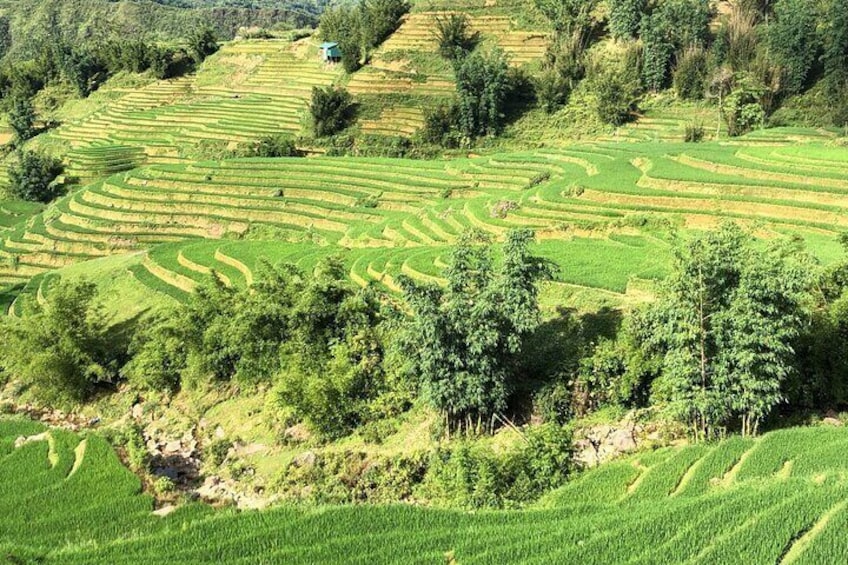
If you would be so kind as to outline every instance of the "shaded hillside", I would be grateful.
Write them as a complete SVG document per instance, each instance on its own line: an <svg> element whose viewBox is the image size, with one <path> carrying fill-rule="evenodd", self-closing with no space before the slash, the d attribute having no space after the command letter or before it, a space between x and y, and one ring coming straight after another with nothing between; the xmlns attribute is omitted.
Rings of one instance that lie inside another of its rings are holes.
<svg viewBox="0 0 848 565"><path fill-rule="evenodd" d="M12 42L10 53L13 57L25 54L37 45L35 41L58 29L67 39L79 41L115 37L127 38L138 37L167 41L184 39L186 31L202 25L209 25L215 28L221 38L232 38L240 27L248 26L271 27L280 26L289 28L314 26L322 8L321 3L287 2L276 2L274 7L265 6L258 8L205 4L190 8L166 5L148 0L125 0L114 2L107 0L23 0L0 2L0 11L9 19Z"/></svg>

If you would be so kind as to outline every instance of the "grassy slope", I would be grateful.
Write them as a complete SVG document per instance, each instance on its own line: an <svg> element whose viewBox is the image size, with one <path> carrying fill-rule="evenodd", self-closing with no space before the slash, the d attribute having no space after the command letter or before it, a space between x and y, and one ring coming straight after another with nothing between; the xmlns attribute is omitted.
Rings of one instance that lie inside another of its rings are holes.
<svg viewBox="0 0 848 565"><path fill-rule="evenodd" d="M50 432L51 442L37 441L13 450L12 438L41 431L34 425L0 420L0 475L3 479L0 507L17 510L0 512L0 546L7 558L41 558L50 563L183 563L217 561L244 563L354 562L358 563L441 562L450 557L461 563L550 562L612 563L833 563L842 561L848 550L843 532L848 522L845 447L848 443L848 431L837 428L786 429L752 440L733 438L714 445L668 448L609 463L588 472L542 501L536 508L521 511L469 513L400 506L328 507L317 509L279 508L257 512L214 511L192 504L162 519L151 515L152 500L140 494L138 480L122 468L106 444L96 435L81 437L59 431Z"/></svg>

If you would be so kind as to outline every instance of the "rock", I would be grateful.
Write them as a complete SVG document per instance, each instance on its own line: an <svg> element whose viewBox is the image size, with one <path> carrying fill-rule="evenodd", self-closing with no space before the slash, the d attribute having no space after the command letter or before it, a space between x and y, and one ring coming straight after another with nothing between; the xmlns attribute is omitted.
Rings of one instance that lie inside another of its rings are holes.
<svg viewBox="0 0 848 565"><path fill-rule="evenodd" d="M299 454L293 458L292 465L297 467L310 468L314 466L316 462L317 458L315 452L311 451L306 451L306 452Z"/></svg>
<svg viewBox="0 0 848 565"><path fill-rule="evenodd" d="M136 420L140 420L143 416L143 406L139 403L137 403L132 406L131 410L131 414L132 418Z"/></svg>
<svg viewBox="0 0 848 565"><path fill-rule="evenodd" d="M827 417L822 420L822 423L825 425L839 427L843 426L843 422L838 419L834 417Z"/></svg>
<svg viewBox="0 0 848 565"><path fill-rule="evenodd" d="M172 454L179 453L182 449L182 443L178 440L171 440L166 443L162 451L168 454Z"/></svg>
<svg viewBox="0 0 848 565"><path fill-rule="evenodd" d="M302 443L308 441L311 437L312 433L308 430L307 426L301 423L302 424L297 424L288 428L283 432L283 436L288 440L295 443Z"/></svg>
<svg viewBox="0 0 848 565"><path fill-rule="evenodd" d="M214 434L216 439L223 439L227 436L223 428L220 425L216 427Z"/></svg>
<svg viewBox="0 0 848 565"><path fill-rule="evenodd" d="M153 510L153 514L157 516L163 517L168 515L175 511L178 508L175 506L170 504L166 504L165 506L154 511Z"/></svg>
<svg viewBox="0 0 848 565"><path fill-rule="evenodd" d="M30 436L21 436L16 439L14 444L15 448L19 448L24 445L32 442L41 441L47 441L47 432L42 432L42 433Z"/></svg>
<svg viewBox="0 0 848 565"><path fill-rule="evenodd" d="M95 417L88 420L87 424L90 428L100 423L101 419L99 417Z"/></svg>
<svg viewBox="0 0 848 565"><path fill-rule="evenodd" d="M240 446L238 450L239 454L243 456L247 456L262 452L266 450L268 447L262 444L255 443L253 444L249 444L244 446Z"/></svg>
<svg viewBox="0 0 848 565"><path fill-rule="evenodd" d="M633 435L630 430L618 430L609 437L609 444L615 452L626 453L636 449L637 445Z"/></svg>

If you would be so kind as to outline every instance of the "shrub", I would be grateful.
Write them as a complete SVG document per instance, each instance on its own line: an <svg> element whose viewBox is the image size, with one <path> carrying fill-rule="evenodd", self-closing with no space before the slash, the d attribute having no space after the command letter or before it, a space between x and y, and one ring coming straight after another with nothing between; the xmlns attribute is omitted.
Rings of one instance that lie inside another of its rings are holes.
<svg viewBox="0 0 848 565"><path fill-rule="evenodd" d="M286 135L267 135L255 142L245 143L240 145L236 152L237 156L242 157L257 157L268 158L293 157L301 155L296 146L294 139Z"/></svg>
<svg viewBox="0 0 848 565"><path fill-rule="evenodd" d="M14 134L14 143L19 144L33 137L36 133L34 125L36 116L34 108L29 98L19 96L14 99L11 105L8 118L9 124Z"/></svg>
<svg viewBox="0 0 848 565"><path fill-rule="evenodd" d="M599 119L603 122L610 125L619 126L631 120L633 112L637 109L639 87L637 83L622 72L615 69L605 69L591 79L591 88L596 98L596 112Z"/></svg>
<svg viewBox="0 0 848 565"><path fill-rule="evenodd" d="M641 20L647 8L647 0L608 0L609 14L609 28L611 33L614 38L621 40L631 39L637 36Z"/></svg>
<svg viewBox="0 0 848 565"><path fill-rule="evenodd" d="M699 100L704 98L708 68L707 55L703 48L696 46L690 46L680 56L673 77L674 87L679 97L686 100Z"/></svg>
<svg viewBox="0 0 848 565"><path fill-rule="evenodd" d="M769 28L769 44L774 62L784 70L784 91L788 94L795 94L801 92L806 83L813 65L816 60L820 45L816 28L816 5L808 0L776 0L774 7L774 19Z"/></svg>
<svg viewBox="0 0 848 565"><path fill-rule="evenodd" d="M762 87L754 83L747 77L741 77L733 91L725 99L722 108L725 120L728 127L728 135L733 136L742 135L756 128L763 126L766 115L760 101L763 91Z"/></svg>
<svg viewBox="0 0 848 565"><path fill-rule="evenodd" d="M461 142L461 137L458 131L459 123L459 114L458 107L453 104L449 105L442 105L425 111L424 118L424 126L421 131L421 137L426 143L430 143L448 148L458 148Z"/></svg>
<svg viewBox="0 0 848 565"><path fill-rule="evenodd" d="M534 408L541 418L543 422L564 425L568 423L573 416L572 401L572 392L566 383L562 381L555 381L557 382L547 384L534 395Z"/></svg>
<svg viewBox="0 0 848 565"><path fill-rule="evenodd" d="M61 193L62 187L55 181L62 174L64 169L61 161L44 154L37 153L32 151L20 151L16 162L9 167L9 175L10 193L13 197L25 200L45 203L51 201Z"/></svg>
<svg viewBox="0 0 848 565"><path fill-rule="evenodd" d="M188 53L197 65L201 64L207 57L218 51L219 47L214 29L208 28L197 28L188 38Z"/></svg>
<svg viewBox="0 0 848 565"><path fill-rule="evenodd" d="M21 319L5 319L2 328L3 347L0 351L0 363L6 372L34 387L38 396L44 400L65 403L85 401L96 383L110 381L113 376L110 368L117 353L106 339L105 315L96 301L96 286L91 282L62 281L52 287L45 303L33 305L33 311Z"/></svg>
<svg viewBox="0 0 848 565"><path fill-rule="evenodd" d="M160 476L154 481L153 485L153 489L155 493L161 496L167 494L174 492L176 490L176 486L172 479L166 476Z"/></svg>
<svg viewBox="0 0 848 565"><path fill-rule="evenodd" d="M446 16L435 16L434 21L434 37L438 45L437 49L440 56L450 61L459 61L474 50L480 41L480 33L471 31L470 22L467 15L463 13L453 13Z"/></svg>
<svg viewBox="0 0 848 565"><path fill-rule="evenodd" d="M225 462L230 450L233 446L232 442L226 439L217 439L203 447L203 457L205 461L216 467L220 466Z"/></svg>
<svg viewBox="0 0 848 565"><path fill-rule="evenodd" d="M154 319L141 324L136 330L129 349L131 360L122 368L121 373L133 386L142 389L173 392L179 388L181 375L186 367L188 353L185 343L186 333L181 319L176 314Z"/></svg>
<svg viewBox="0 0 848 565"><path fill-rule="evenodd" d="M327 87L323 88L313 87L310 109L314 134L318 137L323 137L333 135L348 127L355 115L355 107L352 96L344 88Z"/></svg>
<svg viewBox="0 0 848 565"><path fill-rule="evenodd" d="M534 89L536 97L540 107L548 114L554 113L567 102L570 91L570 86L568 81L558 72L554 70L550 70L537 77L534 83Z"/></svg>
<svg viewBox="0 0 848 565"><path fill-rule="evenodd" d="M693 122L686 125L684 131L684 142L689 143L696 143L700 142L704 139L705 133L703 124L699 122Z"/></svg>
<svg viewBox="0 0 848 565"><path fill-rule="evenodd" d="M147 449L141 428L137 426L129 426L122 434L121 442L124 448L129 466L134 472L139 473L147 471L150 455Z"/></svg>
<svg viewBox="0 0 848 565"><path fill-rule="evenodd" d="M468 139L499 133L505 121L504 110L510 87L507 59L501 50L496 49L488 53L475 52L466 57L459 65L456 74L457 85L459 130Z"/></svg>

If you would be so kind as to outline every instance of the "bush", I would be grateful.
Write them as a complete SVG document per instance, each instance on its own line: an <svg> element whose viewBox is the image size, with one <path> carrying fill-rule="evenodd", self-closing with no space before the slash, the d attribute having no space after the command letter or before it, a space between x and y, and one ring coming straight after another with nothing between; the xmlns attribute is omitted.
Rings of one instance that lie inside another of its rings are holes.
<svg viewBox="0 0 848 565"><path fill-rule="evenodd" d="M567 103L570 92L570 86L568 81L564 79L560 73L554 70L550 70L537 77L534 83L534 90L539 105L547 114L551 114Z"/></svg>
<svg viewBox="0 0 848 565"><path fill-rule="evenodd" d="M181 375L186 368L187 354L183 322L175 315L153 319L140 325L136 330L129 349L131 360L122 368L121 373L135 388L165 392L174 392L179 388Z"/></svg>
<svg viewBox="0 0 848 565"><path fill-rule="evenodd" d="M619 126L631 120L636 109L639 97L638 93L639 89L638 84L619 71L612 69L607 69L591 79L591 88L596 98L596 112L599 119L604 123L615 126Z"/></svg>
<svg viewBox="0 0 848 565"><path fill-rule="evenodd" d="M674 87L679 97L686 100L699 100L703 98L705 93L708 65L706 50L697 46L690 46L680 56L673 77Z"/></svg>
<svg viewBox="0 0 848 565"><path fill-rule="evenodd" d="M730 137L742 135L756 128L763 127L766 115L760 101L763 91L762 87L754 83L747 77L742 76L738 81L735 88L725 99L722 109Z"/></svg>
<svg viewBox="0 0 848 565"><path fill-rule="evenodd" d="M613 37L620 40L625 40L635 38L639 31L639 26L642 18L647 8L647 0L608 0L609 12L609 28Z"/></svg>
<svg viewBox="0 0 848 565"><path fill-rule="evenodd" d="M269 135L261 138L255 142L241 144L235 154L240 157L259 157L266 158L295 157L301 155L296 146L294 139L286 135Z"/></svg>
<svg viewBox="0 0 848 565"><path fill-rule="evenodd" d="M17 161L9 167L9 191L13 197L28 201L48 203L62 193L62 187L55 181L63 173L64 167L60 161L49 156L31 151L22 151L18 153Z"/></svg>
<svg viewBox="0 0 848 565"><path fill-rule="evenodd" d="M472 32L468 16L464 13L453 13L446 16L436 16L434 20L434 29L433 33L438 46L437 50L440 56L450 61L459 61L473 51L481 40L480 33L476 31Z"/></svg>
<svg viewBox="0 0 848 565"><path fill-rule="evenodd" d="M689 143L696 143L700 142L704 139L705 133L704 126L699 122L694 122L686 125L684 132L684 142Z"/></svg>
<svg viewBox="0 0 848 565"><path fill-rule="evenodd" d="M50 288L46 303L33 305L33 310L21 319L7 319L3 321L0 355L0 364L7 373L34 387L36 394L44 400L63 403L80 402L87 399L97 383L112 380L113 374L111 370L115 357L122 352L111 351L113 346L106 338L105 314L96 302L96 286L91 282L63 281Z"/></svg>
<svg viewBox="0 0 848 565"><path fill-rule="evenodd" d="M174 492L176 490L176 486L172 479L166 476L160 476L154 481L153 485L153 489L156 494L161 496L167 494Z"/></svg>
<svg viewBox="0 0 848 565"><path fill-rule="evenodd" d="M9 124L14 134L14 143L20 144L34 136L36 132L34 125L36 116L34 108L30 99L25 97L16 97L12 103L8 118Z"/></svg>
<svg viewBox="0 0 848 565"><path fill-rule="evenodd" d="M217 439L203 447L203 458L205 462L207 462L216 467L220 466L225 462L230 450L233 446L232 442L226 439Z"/></svg>
<svg viewBox="0 0 848 565"><path fill-rule="evenodd" d="M807 82L809 75L818 55L820 44L816 28L816 4L805 0L776 0L774 7L774 19L768 29L769 44L774 62L784 70L783 90L788 94L796 94L802 91Z"/></svg>
<svg viewBox="0 0 848 565"><path fill-rule="evenodd" d="M319 138L336 134L348 127L355 116L355 107L352 96L344 88L327 87L323 88L313 87L311 102L309 107L312 120L313 133Z"/></svg>
<svg viewBox="0 0 848 565"><path fill-rule="evenodd" d="M196 64L199 65L209 56L218 51L219 47L215 32L210 28L199 28L192 33L188 39L188 52Z"/></svg>
<svg viewBox="0 0 848 565"><path fill-rule="evenodd" d="M131 426L122 433L121 443L125 450L128 464L131 470L137 473L147 472L150 455L147 449L141 428L137 426Z"/></svg>
<svg viewBox="0 0 848 565"><path fill-rule="evenodd" d="M461 143L461 136L458 131L459 123L459 114L458 107L453 104L449 104L426 110L424 116L424 126L421 132L421 137L424 142L433 144L448 148L457 148Z"/></svg>
<svg viewBox="0 0 848 565"><path fill-rule="evenodd" d="M505 120L504 109L511 88L506 57L501 50L495 49L488 53L475 52L469 55L459 64L456 72L459 128L463 136L469 140L488 135L496 135L502 129Z"/></svg>
<svg viewBox="0 0 848 565"><path fill-rule="evenodd" d="M573 416L572 401L572 392L566 383L561 381L547 384L534 395L534 408L541 418L543 422L564 425L568 423Z"/></svg>

